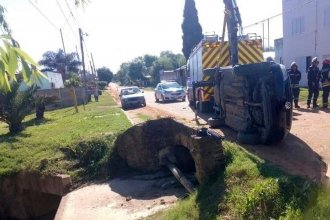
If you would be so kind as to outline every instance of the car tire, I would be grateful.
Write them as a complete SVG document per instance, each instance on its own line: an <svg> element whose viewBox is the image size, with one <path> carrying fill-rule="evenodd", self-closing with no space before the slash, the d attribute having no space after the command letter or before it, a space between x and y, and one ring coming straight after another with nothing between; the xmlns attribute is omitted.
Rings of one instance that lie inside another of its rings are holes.
<svg viewBox="0 0 330 220"><path fill-rule="evenodd" d="M165 103L165 99L163 95L161 95L162 102Z"/></svg>
<svg viewBox="0 0 330 220"><path fill-rule="evenodd" d="M155 93L155 102L157 102L158 104L159 100L156 95Z"/></svg>
<svg viewBox="0 0 330 220"><path fill-rule="evenodd" d="M186 100L186 98L184 98L183 97L182 102L185 102Z"/></svg>
<svg viewBox="0 0 330 220"><path fill-rule="evenodd" d="M144 100L143 105L145 108L146 104L146 101Z"/></svg>
<svg viewBox="0 0 330 220"><path fill-rule="evenodd" d="M125 110L127 109L126 105L122 103L121 106L122 104L122 109Z"/></svg>

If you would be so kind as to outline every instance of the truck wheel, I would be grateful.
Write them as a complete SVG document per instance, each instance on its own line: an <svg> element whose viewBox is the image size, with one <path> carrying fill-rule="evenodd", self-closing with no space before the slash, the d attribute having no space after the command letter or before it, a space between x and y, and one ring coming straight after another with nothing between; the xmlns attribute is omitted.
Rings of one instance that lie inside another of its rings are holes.
<svg viewBox="0 0 330 220"><path fill-rule="evenodd" d="M196 107L195 102L193 100L189 100L189 106L193 107L194 109Z"/></svg>
<svg viewBox="0 0 330 220"><path fill-rule="evenodd" d="M209 102L198 102L198 108L199 112L204 113L210 112L209 111Z"/></svg>
<svg viewBox="0 0 330 220"><path fill-rule="evenodd" d="M225 125L225 120L221 118L214 118L212 117L208 119L208 123L211 128L213 128L220 127Z"/></svg>
<svg viewBox="0 0 330 220"><path fill-rule="evenodd" d="M244 144L260 144L261 140L260 135L257 133L249 133L239 132L237 136L237 139L239 143Z"/></svg>

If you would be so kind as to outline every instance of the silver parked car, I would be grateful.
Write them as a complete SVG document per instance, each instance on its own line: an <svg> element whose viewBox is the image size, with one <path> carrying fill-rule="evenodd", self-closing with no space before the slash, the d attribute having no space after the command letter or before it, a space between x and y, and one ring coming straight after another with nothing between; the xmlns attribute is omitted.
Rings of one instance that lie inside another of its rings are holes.
<svg viewBox="0 0 330 220"><path fill-rule="evenodd" d="M131 86L133 87L128 87L121 89L120 95L121 104L123 109L127 109L127 107L132 106L142 106L140 105L146 106L146 103L144 95L142 90L141 90L136 86Z"/></svg>
<svg viewBox="0 0 330 220"><path fill-rule="evenodd" d="M157 103L160 99L164 102L170 100L180 100L185 101L186 97L186 93L183 88L184 87L180 86L177 82L161 82L160 84L159 82L155 89L155 99Z"/></svg>

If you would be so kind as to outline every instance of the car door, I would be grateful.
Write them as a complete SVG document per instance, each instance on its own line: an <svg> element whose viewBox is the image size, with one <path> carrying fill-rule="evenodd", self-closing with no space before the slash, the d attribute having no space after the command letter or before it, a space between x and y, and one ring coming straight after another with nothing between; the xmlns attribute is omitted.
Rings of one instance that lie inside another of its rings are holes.
<svg viewBox="0 0 330 220"><path fill-rule="evenodd" d="M158 85L156 88L155 92L157 99L160 99L161 97L161 89L162 89L161 85Z"/></svg>

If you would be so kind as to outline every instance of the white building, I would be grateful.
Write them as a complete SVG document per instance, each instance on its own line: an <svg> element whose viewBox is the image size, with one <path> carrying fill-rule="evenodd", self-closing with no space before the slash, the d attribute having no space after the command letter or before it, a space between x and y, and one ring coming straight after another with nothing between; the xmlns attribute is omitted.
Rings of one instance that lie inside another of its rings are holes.
<svg viewBox="0 0 330 220"><path fill-rule="evenodd" d="M43 72L43 74L47 77L45 78L42 77L34 83L38 86L40 90L65 88L64 87L64 85L63 81L62 76L60 73L48 71ZM24 83L22 83L20 87L20 90L25 90L27 89L27 85Z"/></svg>
<svg viewBox="0 0 330 220"><path fill-rule="evenodd" d="M324 58L330 58L330 0L282 0L283 8L283 63L289 69L291 62L295 61L297 63L302 74L302 78L301 85L306 86L307 82L306 69L310 64L313 57L318 57L320 62L319 68Z"/></svg>
<svg viewBox="0 0 330 220"><path fill-rule="evenodd" d="M62 77L61 73L54 72L48 71L44 72L44 73L47 77L46 79L44 78L41 79L42 82L37 84L42 89L51 89L64 88L63 78Z"/></svg>

